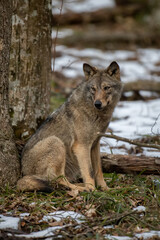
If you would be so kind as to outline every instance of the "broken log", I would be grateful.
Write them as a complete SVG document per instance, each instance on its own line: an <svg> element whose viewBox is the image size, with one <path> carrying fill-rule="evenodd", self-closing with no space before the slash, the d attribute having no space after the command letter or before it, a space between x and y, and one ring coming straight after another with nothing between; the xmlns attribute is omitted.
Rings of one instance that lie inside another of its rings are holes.
<svg viewBox="0 0 160 240"><path fill-rule="evenodd" d="M135 16L143 9L144 12L144 6L143 8L139 5L138 4L135 4L131 5L125 5L122 7L106 8L100 9L95 11L91 11L87 12L87 8L85 12L74 12L70 10L70 11L63 13L61 17L59 17L59 14L53 14L52 19L52 25L54 28L57 24L57 22L61 26L80 24L88 24L95 23L93 24L108 22L106 23L113 22L117 22L117 18L120 17L118 16L125 17Z"/></svg>
<svg viewBox="0 0 160 240"><path fill-rule="evenodd" d="M101 156L103 172L108 173L114 172L119 173L137 174L141 173L146 175L149 174L160 175L160 158L156 157L137 156L131 155L118 155L106 154L102 153Z"/></svg>
<svg viewBox="0 0 160 240"><path fill-rule="evenodd" d="M109 29L109 28L104 31L96 29L96 35L94 30L92 30L86 29L86 33L84 28L83 27L83 31L78 31L78 33L70 36L67 36L58 40L59 44L66 45L70 47L80 46L84 45L87 47L95 47L98 45L100 48L108 50L119 49L134 49L136 44L137 45L145 47L150 46L160 46L160 42L158 42L160 36L159 32L155 32L155 30L149 29L146 32L141 30L141 31L137 29L137 31L131 32L132 31L121 30L113 31L113 29Z"/></svg>
<svg viewBox="0 0 160 240"><path fill-rule="evenodd" d="M62 93L66 94L64 95L69 95L76 86L81 82L81 78L79 77L73 78L69 78L64 75L63 76L63 72L54 72L53 77L56 84L56 89L60 89L59 91ZM135 92L136 91L142 91L140 90L154 92L160 93L160 82L151 80L147 80L143 79L145 80L139 80L131 82L125 83L123 89L123 93L131 91ZM123 81L123 76L122 79Z"/></svg>
<svg viewBox="0 0 160 240"><path fill-rule="evenodd" d="M151 91L160 92L160 82L151 80L138 80L135 82L136 81L125 83L124 85L123 92L134 91L142 91L140 90L147 91Z"/></svg>

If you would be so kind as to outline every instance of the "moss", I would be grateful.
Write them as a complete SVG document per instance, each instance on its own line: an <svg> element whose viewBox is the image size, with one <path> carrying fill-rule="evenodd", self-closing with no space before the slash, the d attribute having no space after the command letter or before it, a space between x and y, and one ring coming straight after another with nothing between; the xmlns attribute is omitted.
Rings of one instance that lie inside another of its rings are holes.
<svg viewBox="0 0 160 240"><path fill-rule="evenodd" d="M26 140L31 136L33 135L36 129L33 129L28 126L27 126L22 122L18 123L17 122L17 126L13 126L14 134L16 139L25 140Z"/></svg>

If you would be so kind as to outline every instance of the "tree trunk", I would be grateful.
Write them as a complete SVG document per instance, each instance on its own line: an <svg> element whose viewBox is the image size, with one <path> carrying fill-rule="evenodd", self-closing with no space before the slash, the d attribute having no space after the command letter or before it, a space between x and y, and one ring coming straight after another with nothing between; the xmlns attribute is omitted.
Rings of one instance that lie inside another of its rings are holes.
<svg viewBox="0 0 160 240"><path fill-rule="evenodd" d="M12 6L12 0L5 1L7 0L1 0L0 5L0 186L4 186L5 183L15 184L19 176L19 172L20 168L18 158L17 152L13 137L13 133L10 121L8 109L9 109L8 98L8 87L9 59L10 44L11 36L11 28Z"/></svg>
<svg viewBox="0 0 160 240"><path fill-rule="evenodd" d="M130 173L135 174L139 173L148 174L154 174L159 175L160 173L160 158L150 157L143 156L123 155L117 155L105 154L101 154L102 163L103 171L108 173L112 172L123 173Z"/></svg>
<svg viewBox="0 0 160 240"><path fill-rule="evenodd" d="M49 111L50 93L51 59L51 0L28 0L24 1L18 0L13 0L13 6L14 12L12 18L12 36L11 45L10 68L10 73L9 77L10 83L10 114L16 137L21 138L27 137L31 135L47 116Z"/></svg>

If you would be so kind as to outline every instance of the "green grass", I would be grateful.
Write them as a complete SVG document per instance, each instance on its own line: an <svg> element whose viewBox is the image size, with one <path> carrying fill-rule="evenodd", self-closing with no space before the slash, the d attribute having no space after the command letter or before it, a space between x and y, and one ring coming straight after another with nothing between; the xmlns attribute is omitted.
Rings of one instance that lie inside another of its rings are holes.
<svg viewBox="0 0 160 240"><path fill-rule="evenodd" d="M125 175L113 173L114 174L104 174L104 176L110 189L109 191L105 191L96 190L92 192L83 192L78 195L73 196L65 189L56 189L53 193L49 194L36 192L32 193L25 193L19 192L14 188L7 186L1 190L0 201L0 213L4 214L9 211L13 216L19 216L20 213L27 212L31 214L21 221L21 229L25 232L29 232L41 230L49 227L51 223L45 222L39 223L43 216L56 210L70 210L81 213L86 217L86 222L84 222L77 228L77 224L72 219L63 220L62 225L66 225L66 222L73 225L60 232L66 238L73 235L73 239L103 239L104 234L132 236L137 231L144 232L142 231L160 230L160 187L154 185L152 176L145 176L139 175L135 176L129 175ZM141 213L133 213L132 209L140 205L146 206L146 210L145 214ZM114 224L114 229L105 229L104 226Z"/></svg>

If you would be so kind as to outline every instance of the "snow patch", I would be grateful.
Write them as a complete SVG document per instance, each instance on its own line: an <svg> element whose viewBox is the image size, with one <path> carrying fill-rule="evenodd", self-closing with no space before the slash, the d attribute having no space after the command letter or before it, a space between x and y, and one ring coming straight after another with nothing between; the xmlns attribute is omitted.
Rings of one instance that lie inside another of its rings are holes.
<svg viewBox="0 0 160 240"><path fill-rule="evenodd" d="M85 0L79 1L75 0L77 1L64 1L62 11L62 13L71 12L81 13L82 12L90 12L98 10L102 8L113 8L115 5L115 1L113 0L100 0L96 1L90 0ZM52 3L53 10L52 8L52 13L55 14L60 14L60 10L62 5L62 2L58 0L57 0Z"/></svg>
<svg viewBox="0 0 160 240"><path fill-rule="evenodd" d="M155 100L145 101L141 101L119 102L113 114L113 121L111 121L109 127L113 132L114 134L119 136L124 137L131 139L135 139L140 138L146 135L154 136L154 133L158 133L160 126L160 116L158 119L159 114L160 98ZM124 142L109 138L101 138L101 152L104 152L116 154L128 154L125 149L130 149L132 145L128 143ZM152 157L160 157L160 153L159 150L146 148L143 148L143 154ZM112 147L115 147L111 150L111 149Z"/></svg>
<svg viewBox="0 0 160 240"><path fill-rule="evenodd" d="M82 214L74 212L75 211L56 211L54 212L44 216L40 222L47 221L51 221L49 220L53 219L56 221L60 221L66 218L71 218L75 220L79 224L83 222L84 222L85 217ZM11 217L0 215L0 229L5 229L7 228L14 229L18 230L19 223L21 218L31 215L28 213L21 213L19 218L15 217ZM33 232L29 234L15 234L15 237L33 238L35 238L42 237L40 238L46 237L44 238L54 236L54 232L59 229L63 228L67 226L70 226L70 224L67 225L61 226L50 227L44 230L36 232ZM10 232L7 236L11 236Z"/></svg>
<svg viewBox="0 0 160 240"><path fill-rule="evenodd" d="M106 237L104 238L111 240L131 240L132 238L125 236L115 236L108 234L104 236Z"/></svg>
<svg viewBox="0 0 160 240"><path fill-rule="evenodd" d="M46 238L44 239L48 239L46 237L49 237L54 236L54 233L55 231L60 229L64 227L65 226L57 226L53 227L50 227L44 230L36 232L33 232L29 234L15 234L15 237L19 238L18 237L22 238L22 237L31 239L31 238L35 239L33 238L39 238L37 237L41 238L45 237ZM11 236L11 234L8 234L8 236Z"/></svg>
<svg viewBox="0 0 160 240"><path fill-rule="evenodd" d="M73 211L56 211L52 213L48 213L50 214L44 216L41 221L48 221L52 219L54 219L56 221L60 221L66 218L71 218L75 220L76 221L78 222L76 223L80 223L84 221L84 216L81 214L77 213Z"/></svg>
<svg viewBox="0 0 160 240"><path fill-rule="evenodd" d="M62 30L58 30L58 36L56 37L60 38L63 38L69 36L73 34L73 30L69 29L60 29ZM57 34L57 31L56 30L52 30L52 38L55 38Z"/></svg>
<svg viewBox="0 0 160 240"><path fill-rule="evenodd" d="M145 210L147 209L143 206L140 206L133 208L133 212L134 211L140 212L139 213L147 211Z"/></svg>
<svg viewBox="0 0 160 240"><path fill-rule="evenodd" d="M152 231L143 233L135 234L135 238L136 237L139 239L144 240L148 239L159 238L160 236L160 231Z"/></svg>
<svg viewBox="0 0 160 240"><path fill-rule="evenodd" d="M111 62L116 60L119 64L121 69L122 81L125 82L129 82L139 80L150 80L159 81L159 76L150 71L160 71L160 67L156 66L160 59L160 49L138 49L135 51L118 50L112 51L104 51L97 49L92 48L80 49L72 48L68 48L64 46L57 46L55 50L61 52L61 56L56 58L55 71L61 71L65 76L70 77L75 77L83 75L82 66L83 63L82 58L86 58L85 62L86 61L95 66L100 67L106 68ZM63 37L63 30L61 33ZM70 75L70 70L72 72ZM65 36L65 31L64 34Z"/></svg>
<svg viewBox="0 0 160 240"><path fill-rule="evenodd" d="M8 228L18 230L19 223L20 219L16 217L5 216L1 214L0 215L0 229L4 229Z"/></svg>
<svg viewBox="0 0 160 240"><path fill-rule="evenodd" d="M114 229L114 225L106 225L108 226L104 226L104 229Z"/></svg>
<svg viewBox="0 0 160 240"><path fill-rule="evenodd" d="M30 213L22 213L20 214L20 218L26 217L31 215L30 214Z"/></svg>

